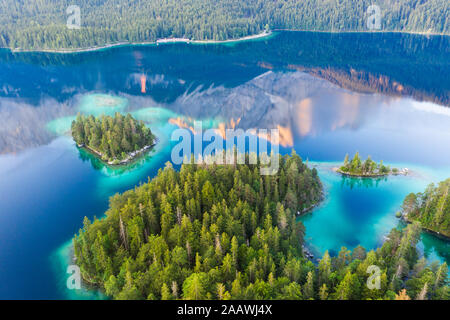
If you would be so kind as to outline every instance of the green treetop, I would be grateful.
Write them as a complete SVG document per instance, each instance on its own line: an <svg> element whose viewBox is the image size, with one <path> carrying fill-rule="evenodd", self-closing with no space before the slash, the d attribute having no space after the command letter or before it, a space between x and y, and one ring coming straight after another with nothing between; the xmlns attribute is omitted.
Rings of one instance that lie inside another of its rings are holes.
<svg viewBox="0 0 450 320"><path fill-rule="evenodd" d="M153 145L155 139L150 129L146 127L144 123L135 119L129 113L125 116L117 112L113 117L103 115L99 117L89 116L78 114L76 118L72 123L71 129L73 138L78 145L88 148L100 155L103 160L108 161L118 161L130 158L130 153L140 150L145 147Z"/></svg>
<svg viewBox="0 0 450 320"><path fill-rule="evenodd" d="M403 202L402 209L402 213L408 221L419 221L423 227L431 231L437 232L445 236L450 237L450 178L441 182L437 185L431 183L424 192L416 194L412 193L406 196Z"/></svg>
<svg viewBox="0 0 450 320"><path fill-rule="evenodd" d="M341 172L354 175L366 176L375 175L382 175L390 173L391 171L390 167L384 165L382 159L379 164L372 160L370 154L364 162L360 157L359 152L357 152L350 161L348 154L346 154L343 165L339 169ZM392 172L396 173L398 170L393 168Z"/></svg>

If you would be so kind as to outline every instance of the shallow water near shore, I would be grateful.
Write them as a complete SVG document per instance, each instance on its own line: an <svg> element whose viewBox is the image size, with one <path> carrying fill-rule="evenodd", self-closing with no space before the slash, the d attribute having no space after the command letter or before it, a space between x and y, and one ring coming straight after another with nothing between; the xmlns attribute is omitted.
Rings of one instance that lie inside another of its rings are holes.
<svg viewBox="0 0 450 320"><path fill-rule="evenodd" d="M339 163L318 162L310 164L318 169L320 178L325 187L326 197L323 203L317 208L298 218L306 226L306 234L305 239L308 247L316 257L321 257L327 249L332 256L336 256L343 245L350 250L360 244L364 247L371 249L381 246L390 230L403 224L394 214L399 210L405 196L410 193L423 191L430 182L438 183L443 175L450 176L450 168L444 168L440 170L433 170L409 164L394 164L399 167L409 167L411 175L388 176L379 178L358 178L344 176L331 170ZM421 252L429 261L450 262L449 256L450 242L423 232L421 241L418 246Z"/></svg>
<svg viewBox="0 0 450 320"><path fill-rule="evenodd" d="M206 45L166 44L159 46L130 46L70 55L0 52L0 121L0 299L96 299L105 297L95 290L68 290L66 266L73 263L70 256L70 240L82 225L83 217L102 217L107 209L109 197L146 182L171 160L171 133L178 128L192 129L195 120L202 120L203 129L214 128L220 133L229 128L277 128L280 132L280 152L284 154L294 149L310 166L316 166L326 191L326 198L322 204L299 219L306 225L306 245L319 257L326 249L335 255L343 245L350 249L361 243L369 250L379 246L390 229L399 225L395 215L406 193L422 191L429 182L437 182L450 177L450 137L449 80L450 64L446 55L450 37L427 37L399 34L340 34L282 32L267 39L223 45ZM102 164L93 156L79 151L68 134L71 122L78 112L95 115L129 112L150 127L159 140L155 148L129 166L111 168ZM356 153L399 168L410 168L411 175L371 179L345 178L331 170L348 154ZM449 261L449 243L424 232L418 249L430 260Z"/></svg>

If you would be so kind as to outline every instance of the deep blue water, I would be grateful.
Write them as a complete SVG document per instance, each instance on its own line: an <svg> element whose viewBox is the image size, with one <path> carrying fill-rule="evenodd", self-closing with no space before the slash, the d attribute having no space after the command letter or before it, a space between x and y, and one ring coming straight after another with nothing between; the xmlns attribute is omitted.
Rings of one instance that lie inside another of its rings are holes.
<svg viewBox="0 0 450 320"><path fill-rule="evenodd" d="M40 299L99 298L95 292L75 292L65 289L65 269L70 252L70 239L82 225L83 216L100 217L108 206L108 197L147 181L170 159L170 133L179 126L191 126L194 119L202 120L206 128L229 128L236 122L238 128L279 128L281 133L281 153L289 153L293 149L317 168L327 190L327 198L321 206L301 219L305 225L308 245L315 253L322 254L326 249L335 254L342 245L351 248L359 244L371 249L381 244L385 234L399 223L394 216L406 193L422 191L427 184L450 177L449 37L427 37L397 34L339 34L288 32L263 40L223 45L195 45L177 44L154 46L123 47L97 52L75 54L13 53L0 50L0 299ZM128 168L108 169L90 156L79 151L65 133L77 111L95 114L107 110L129 112L149 125L160 139L155 151ZM345 179L330 171L346 154L357 152L399 167L409 167L414 174L378 180ZM449 244L424 233L419 247L429 259L449 262ZM102 99L113 99L116 107L101 107ZM146 78L146 93L141 92L141 76Z"/></svg>

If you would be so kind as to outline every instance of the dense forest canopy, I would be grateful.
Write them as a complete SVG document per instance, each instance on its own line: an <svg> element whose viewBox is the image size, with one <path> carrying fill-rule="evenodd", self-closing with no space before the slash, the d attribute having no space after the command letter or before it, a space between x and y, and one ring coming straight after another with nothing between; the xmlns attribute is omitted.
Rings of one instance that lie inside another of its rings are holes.
<svg viewBox="0 0 450 320"><path fill-rule="evenodd" d="M373 161L369 155L366 160L362 160L358 152L356 152L353 158L349 161L349 156L350 155L346 154L343 165L339 169L340 172L353 175L367 176L374 175L383 175L387 174L391 172L390 166L385 166L382 160L378 164L374 161ZM392 170L393 174L398 172L398 168L393 168Z"/></svg>
<svg viewBox="0 0 450 320"><path fill-rule="evenodd" d="M424 228L441 234L450 237L450 178L437 184L439 185L430 184L423 193L409 194L404 200L402 208L402 211L405 217L409 221L419 221Z"/></svg>
<svg viewBox="0 0 450 320"><path fill-rule="evenodd" d="M32 49L47 49L88 47L123 41L131 42L154 41L159 38L174 37L183 37L198 40L225 40L259 33L266 28L329 31L367 31L368 7L375 3L367 0L225 0L216 1L194 0L154 0L150 1L132 0L103 0L99 1L81 0L75 1L81 10L81 30L71 30L66 27L67 18L66 9L75 3L69 0L27 0L23 1L9 0L0 0L0 46L13 48ZM380 0L375 2L381 9L381 31L404 31L441 33L448 34L450 30L449 15L450 17L449 0Z"/></svg>
<svg viewBox="0 0 450 320"><path fill-rule="evenodd" d="M91 222L85 217L83 229L74 238L74 251L84 279L105 289L106 294L116 299L381 299L448 299L447 265L427 264L425 259L418 259L416 245L421 230L417 224L412 224L402 231L393 229L383 247L369 252L359 246L351 252L344 247L335 258L326 253L317 265L305 258L303 247L304 226L296 220L295 213L316 203L322 198L321 184L315 169L309 169L298 155L288 156L280 157L280 169L277 175L263 177L259 173L259 165L183 165L177 173L169 163L149 182L110 199L110 205L105 218ZM379 289L372 290L366 285L369 275L368 268L374 265L379 267Z"/></svg>
<svg viewBox="0 0 450 320"><path fill-rule="evenodd" d="M116 162L132 158L132 153L154 144L155 138L150 129L146 127L144 123L135 119L129 113L125 116L117 112L114 117L103 115L101 117L87 116L78 114L76 119L72 123L71 130L73 138L78 145L89 149L101 155L102 160L110 162Z"/></svg>

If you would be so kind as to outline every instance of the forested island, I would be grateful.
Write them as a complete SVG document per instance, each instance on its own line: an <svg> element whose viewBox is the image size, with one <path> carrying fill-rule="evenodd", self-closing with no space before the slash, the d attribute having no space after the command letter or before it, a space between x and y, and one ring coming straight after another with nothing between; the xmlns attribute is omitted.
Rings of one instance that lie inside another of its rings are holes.
<svg viewBox="0 0 450 320"><path fill-rule="evenodd" d="M97 155L103 161L110 165L123 164L130 162L138 155L152 147L155 143L155 137L150 130L142 121L138 121L129 114L125 116L119 113L115 113L114 117L103 115L99 117L95 117L92 115L86 116L79 113L76 118L72 123L71 128L72 137L79 147L85 148Z"/></svg>
<svg viewBox="0 0 450 320"><path fill-rule="evenodd" d="M8 14L0 14L0 47L25 50L73 49L99 47L116 43L130 43L153 42L159 39L172 38L183 38L193 40L229 40L259 34L268 29L275 30L279 29L342 32L355 31L374 31L367 28L368 17L374 14L366 12L371 3L364 0L325 1L317 0L223 0L212 3L204 0L169 0L139 1L129 0L103 1L77 0L76 4L80 7L81 29L68 29L66 24L71 15L66 13L66 9L75 2L67 0L52 0L30 1L2 0L0 4L0 11ZM448 0L419 1L401 0L396 1L380 0L375 3L380 9L380 31L393 31L448 34L450 32L447 18Z"/></svg>
<svg viewBox="0 0 450 320"><path fill-rule="evenodd" d="M391 174L408 174L408 169L404 169L400 170L396 168L390 168L390 166L385 166L382 159L378 164L369 157L363 161L360 157L357 151L353 158L349 161L349 156L350 155L346 154L343 165L335 169L338 172L345 175L363 177L374 177L383 176Z"/></svg>
<svg viewBox="0 0 450 320"><path fill-rule="evenodd" d="M309 169L298 155L280 157L280 169L276 175L260 176L259 165L206 165L184 164L178 173L169 163L148 183L112 197L105 218L92 221L85 217L83 227L73 241L75 258L85 280L104 289L107 295L115 299L348 299L448 299L447 266L435 264L428 266L425 259L419 259L415 246L419 238L420 228L417 224L411 224L403 230L392 230L383 246L375 251L368 252L359 245L352 252L343 247L336 257L330 257L327 251L317 265L306 258L302 248L305 229L301 222L296 221L295 213L322 200L322 187L316 169ZM366 271L372 264L380 267L380 290L369 290L365 282L371 274Z"/></svg>
<svg viewBox="0 0 450 320"><path fill-rule="evenodd" d="M450 178L441 182L437 185L431 183L423 193L411 193L405 197L400 214L406 222L411 222L418 221L424 229L444 237L450 240Z"/></svg>

